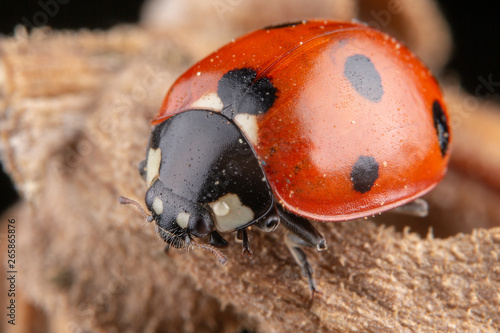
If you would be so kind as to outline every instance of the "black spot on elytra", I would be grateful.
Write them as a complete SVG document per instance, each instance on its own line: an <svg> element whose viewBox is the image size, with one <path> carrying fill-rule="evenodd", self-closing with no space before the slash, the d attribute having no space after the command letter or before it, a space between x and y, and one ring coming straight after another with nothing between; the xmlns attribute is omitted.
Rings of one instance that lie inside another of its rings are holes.
<svg viewBox="0 0 500 333"><path fill-rule="evenodd" d="M444 156L448 150L449 140L449 128L447 119L445 114L440 103L436 100L434 102L432 107L434 123L442 156Z"/></svg>
<svg viewBox="0 0 500 333"><path fill-rule="evenodd" d="M290 22L276 25L272 25L264 27L263 30L267 30L284 28L289 27L297 26L298 25L307 23L307 21L297 21L295 22Z"/></svg>
<svg viewBox="0 0 500 333"><path fill-rule="evenodd" d="M231 119L237 114L243 113L248 114L258 114L267 112L272 106L277 97L277 90L273 85L269 77L260 78L256 80L257 74L255 70L251 68L242 68L229 71L219 80L217 92L223 103L223 110L220 112Z"/></svg>
<svg viewBox="0 0 500 333"><path fill-rule="evenodd" d="M360 156L354 165L351 172L350 176L355 190L361 193L364 193L369 191L379 176L379 166L375 159L371 156Z"/></svg>
<svg viewBox="0 0 500 333"><path fill-rule="evenodd" d="M356 91L365 98L373 102L380 102L384 93L380 75L371 60L367 57L361 54L357 54L347 58L344 69L344 74Z"/></svg>

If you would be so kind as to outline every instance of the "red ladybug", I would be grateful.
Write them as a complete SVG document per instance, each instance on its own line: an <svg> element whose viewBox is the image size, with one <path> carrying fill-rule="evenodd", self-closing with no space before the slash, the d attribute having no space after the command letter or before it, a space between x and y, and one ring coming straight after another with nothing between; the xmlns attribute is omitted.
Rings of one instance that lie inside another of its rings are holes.
<svg viewBox="0 0 500 333"><path fill-rule="evenodd" d="M157 117L152 121L154 125L145 160L139 168L147 183L146 205L161 237L169 246L180 248L193 245L210 249L225 263L225 257L215 248L229 245L219 233L237 231L245 252L250 253L246 228L254 225L266 231L274 230L280 222L288 229L287 244L308 279L311 290L316 291L312 270L301 247L308 246L321 250L326 249L326 241L309 221L342 221L361 218L401 206L411 208L411 202L431 190L443 177L447 168L451 138L447 112L438 84L427 68L405 47L386 34L361 24L329 21L304 21L261 29L235 40L194 65L176 81L167 94ZM197 243L194 238L208 237L208 244Z"/></svg>

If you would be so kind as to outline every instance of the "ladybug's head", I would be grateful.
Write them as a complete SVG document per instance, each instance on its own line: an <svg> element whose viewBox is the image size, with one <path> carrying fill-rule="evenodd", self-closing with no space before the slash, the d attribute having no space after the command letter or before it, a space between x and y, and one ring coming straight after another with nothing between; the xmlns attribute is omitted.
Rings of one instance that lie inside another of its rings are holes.
<svg viewBox="0 0 500 333"><path fill-rule="evenodd" d="M189 223L189 216L186 214L181 214L181 219L185 219L187 221L174 220L163 213L168 212L163 210L163 203L155 199L159 196L154 196L154 190L152 191L148 191L146 198L146 204L151 214L146 213L139 203L133 200L120 196L119 200L121 204L131 204L136 206L140 210L142 214L146 216L148 222L156 221L157 227L157 232L161 239L165 241L167 251L170 247L181 248L187 248L191 246L199 247L213 252L219 260L221 264L225 264L227 262L227 258L215 247L211 245L203 244L197 242L193 239L192 234L185 228L183 228L178 224ZM218 247L222 247L226 244L220 243L214 245ZM222 241L226 241L221 238Z"/></svg>
<svg viewBox="0 0 500 333"><path fill-rule="evenodd" d="M190 242L191 236L200 237L206 237L213 229L213 221L209 211L202 206L191 202L175 194L158 179L156 179L149 188L146 194L145 200L146 206L151 213L152 220L156 221L157 231L160 237L168 244L176 248L183 248Z"/></svg>
<svg viewBox="0 0 500 333"><path fill-rule="evenodd" d="M267 231L275 230L279 222L271 189L254 151L251 145L233 121L220 114L204 110L194 110L180 113L165 120L153 129L146 156L139 169L149 187L145 197L146 206L151 215L148 219L156 222L158 234L169 245L178 248L199 244L195 242L193 237L201 238L209 236L209 243L217 248L229 245L218 233L236 231L254 224Z"/></svg>

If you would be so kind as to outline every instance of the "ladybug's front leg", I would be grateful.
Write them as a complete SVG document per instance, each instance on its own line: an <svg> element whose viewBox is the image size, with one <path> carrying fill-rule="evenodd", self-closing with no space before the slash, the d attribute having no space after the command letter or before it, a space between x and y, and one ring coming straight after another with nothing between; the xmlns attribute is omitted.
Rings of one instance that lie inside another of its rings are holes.
<svg viewBox="0 0 500 333"><path fill-rule="evenodd" d="M286 211L283 208L279 207L278 212L281 219L281 222L289 232L286 236L285 240L288 247L298 265L301 266L303 275L307 278L313 297L317 290L312 267L309 262L305 253L301 248L305 246L315 248L319 251L327 250L327 245L324 236L319 233L309 221L309 220L305 218Z"/></svg>
<svg viewBox="0 0 500 333"><path fill-rule="evenodd" d="M236 239L242 243L242 256L245 256L243 255L248 254L251 259L253 253L252 252L250 248L248 234L246 229L241 229L237 231L237 234Z"/></svg>
<svg viewBox="0 0 500 333"><path fill-rule="evenodd" d="M275 230L278 226L280 221L280 217L274 204L272 209L268 212L265 217L262 218L253 225L265 232L271 232ZM242 257L247 253L251 259L253 254L250 248L249 239L248 235L247 228L237 230L236 240L242 244Z"/></svg>
<svg viewBox="0 0 500 333"><path fill-rule="evenodd" d="M215 230L210 233L209 242L210 245L219 248L224 248L229 247L229 243L216 231Z"/></svg>

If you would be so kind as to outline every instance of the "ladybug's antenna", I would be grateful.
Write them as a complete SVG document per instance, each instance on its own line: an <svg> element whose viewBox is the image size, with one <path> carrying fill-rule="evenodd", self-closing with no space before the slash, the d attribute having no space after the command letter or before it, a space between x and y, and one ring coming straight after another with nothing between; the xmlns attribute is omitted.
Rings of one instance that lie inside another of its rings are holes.
<svg viewBox="0 0 500 333"><path fill-rule="evenodd" d="M209 251L215 254L221 264L224 265L227 263L227 257L221 252L216 248L210 245L206 244L202 244L197 242L190 238L189 237L189 242L186 242L190 245L204 249Z"/></svg>
<svg viewBox="0 0 500 333"><path fill-rule="evenodd" d="M126 205L129 204L133 205L138 208L138 209L146 218L148 222L152 222L153 220L153 219L152 215L145 212L145 211L139 203L134 200L121 196L119 196L119 200L120 204Z"/></svg>

